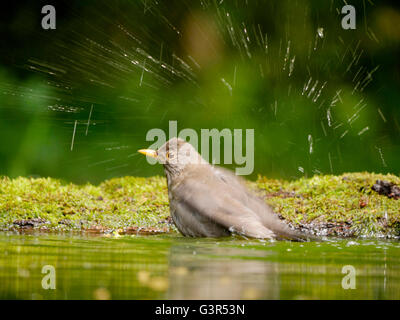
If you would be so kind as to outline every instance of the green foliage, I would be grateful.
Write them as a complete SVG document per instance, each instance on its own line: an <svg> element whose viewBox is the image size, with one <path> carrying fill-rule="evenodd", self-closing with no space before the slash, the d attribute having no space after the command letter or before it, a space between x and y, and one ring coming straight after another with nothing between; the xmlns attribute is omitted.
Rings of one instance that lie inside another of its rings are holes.
<svg viewBox="0 0 400 320"><path fill-rule="evenodd" d="M201 129L224 128L255 129L255 168L253 178L259 173L276 178L290 179L306 175L363 171L399 174L399 77L393 77L393 70L399 70L400 34L395 26L400 16L399 10L386 1L353 1L357 14L357 30L343 30L340 25L342 1L244 1L172 1L167 4L157 1L97 1L95 6L75 0L65 5L57 3L57 29L54 33L39 28L40 8L38 4L27 4L26 10L15 10L18 14L9 14L3 24L3 50L0 56L7 62L0 65L0 134L3 138L0 147L0 174L15 178L19 176L54 177L78 183L97 183L118 176L150 176L162 173L162 168L149 166L144 158L136 157L136 150L153 143L145 140L147 131L158 127L168 132L168 120L178 120L178 130L186 128ZM77 121L73 151L70 144ZM311 153L308 136L312 138L313 146Z"/></svg>

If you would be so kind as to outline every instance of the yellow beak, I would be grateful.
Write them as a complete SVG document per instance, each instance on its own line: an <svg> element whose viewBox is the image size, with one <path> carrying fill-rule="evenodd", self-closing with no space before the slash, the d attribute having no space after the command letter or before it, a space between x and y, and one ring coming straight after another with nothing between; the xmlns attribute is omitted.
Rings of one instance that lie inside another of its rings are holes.
<svg viewBox="0 0 400 320"><path fill-rule="evenodd" d="M157 152L155 150L147 149L142 149L138 150L138 152L150 157L157 158Z"/></svg>

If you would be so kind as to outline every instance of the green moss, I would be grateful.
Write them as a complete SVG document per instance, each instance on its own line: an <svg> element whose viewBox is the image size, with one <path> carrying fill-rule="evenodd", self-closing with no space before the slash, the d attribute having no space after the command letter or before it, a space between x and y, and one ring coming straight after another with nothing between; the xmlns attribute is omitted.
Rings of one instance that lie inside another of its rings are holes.
<svg viewBox="0 0 400 320"><path fill-rule="evenodd" d="M16 179L0 178L0 228L5 230L20 226L27 228L34 226L43 230L83 230L104 232L138 226L146 228L153 227L164 227L159 225L160 220L166 219L169 215L167 189L163 177L144 178L128 177L108 180L98 186L94 186L89 184L81 186L70 184L62 184L60 181L48 178L35 179L21 178ZM45 219L45 223L36 219Z"/></svg>
<svg viewBox="0 0 400 320"><path fill-rule="evenodd" d="M137 232L141 230L148 233L155 232L176 231L166 222L169 215L167 188L164 177L139 178L135 177L115 178L104 182L98 186L66 184L52 178L42 178L38 179L24 178L10 179L3 176L0 180L0 230L19 229L35 229L55 231L82 230L93 232ZM380 236L400 236L400 200L391 199L370 189L377 179L385 180L400 185L400 178L396 176L367 173L348 173L340 176L322 175L290 181L268 179L260 176L256 182L249 182L250 186L258 192L286 222L299 229L308 229L315 233L335 234L347 236L355 235Z"/></svg>
<svg viewBox="0 0 400 320"><path fill-rule="evenodd" d="M364 173L347 173L339 176L327 175L318 175L311 178L304 178L294 181L281 181L279 190L276 189L276 180L270 180L264 177L259 177L256 183L257 187L262 190L268 204L289 223L297 228L301 227L315 231L323 231L328 234L335 234L348 236L352 235L357 236L361 235L368 236L399 236L398 226L400 222L400 201L380 195L371 189L376 180L385 180L400 186L400 178L393 175L386 175L362 172Z"/></svg>

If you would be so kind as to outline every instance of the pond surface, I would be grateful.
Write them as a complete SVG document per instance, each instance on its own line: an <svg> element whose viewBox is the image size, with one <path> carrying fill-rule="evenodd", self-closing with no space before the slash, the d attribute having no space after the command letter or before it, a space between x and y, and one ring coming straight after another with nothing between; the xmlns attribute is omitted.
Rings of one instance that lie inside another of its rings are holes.
<svg viewBox="0 0 400 320"><path fill-rule="evenodd" d="M324 242L297 243L293 242L264 242L229 238L225 239L187 239L179 235L104 237L59 235L18 235L0 232L0 299L7 299L400 299L400 243L396 241L370 240L335 240ZM55 289L43 289L42 282L47 286L55 284ZM357 287L354 289L344 289L342 285ZM343 266L347 266L346 273L342 273ZM357 274L352 278L353 270ZM54 270L55 276L50 278Z"/></svg>

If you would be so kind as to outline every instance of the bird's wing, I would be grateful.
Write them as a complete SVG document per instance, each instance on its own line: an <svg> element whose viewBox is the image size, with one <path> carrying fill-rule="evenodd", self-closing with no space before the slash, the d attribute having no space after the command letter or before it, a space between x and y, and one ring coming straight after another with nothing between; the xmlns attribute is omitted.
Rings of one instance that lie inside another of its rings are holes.
<svg viewBox="0 0 400 320"><path fill-rule="evenodd" d="M263 224L258 215L239 201L232 190L214 174L205 170L202 174L191 175L189 174L172 189L175 198L179 200L182 204L192 211L196 212L202 216L214 221L218 224L233 232L256 238L273 238L275 234Z"/></svg>
<svg viewBox="0 0 400 320"><path fill-rule="evenodd" d="M245 180L237 176L231 171L221 167L213 167L217 177L218 177L224 182L234 195L234 197L251 210L258 216L262 224L272 231L281 238L297 240L301 241L309 239L317 239L309 235L307 235L293 230L288 227L288 225L281 221L269 206L260 198L253 193L249 191L245 183Z"/></svg>

